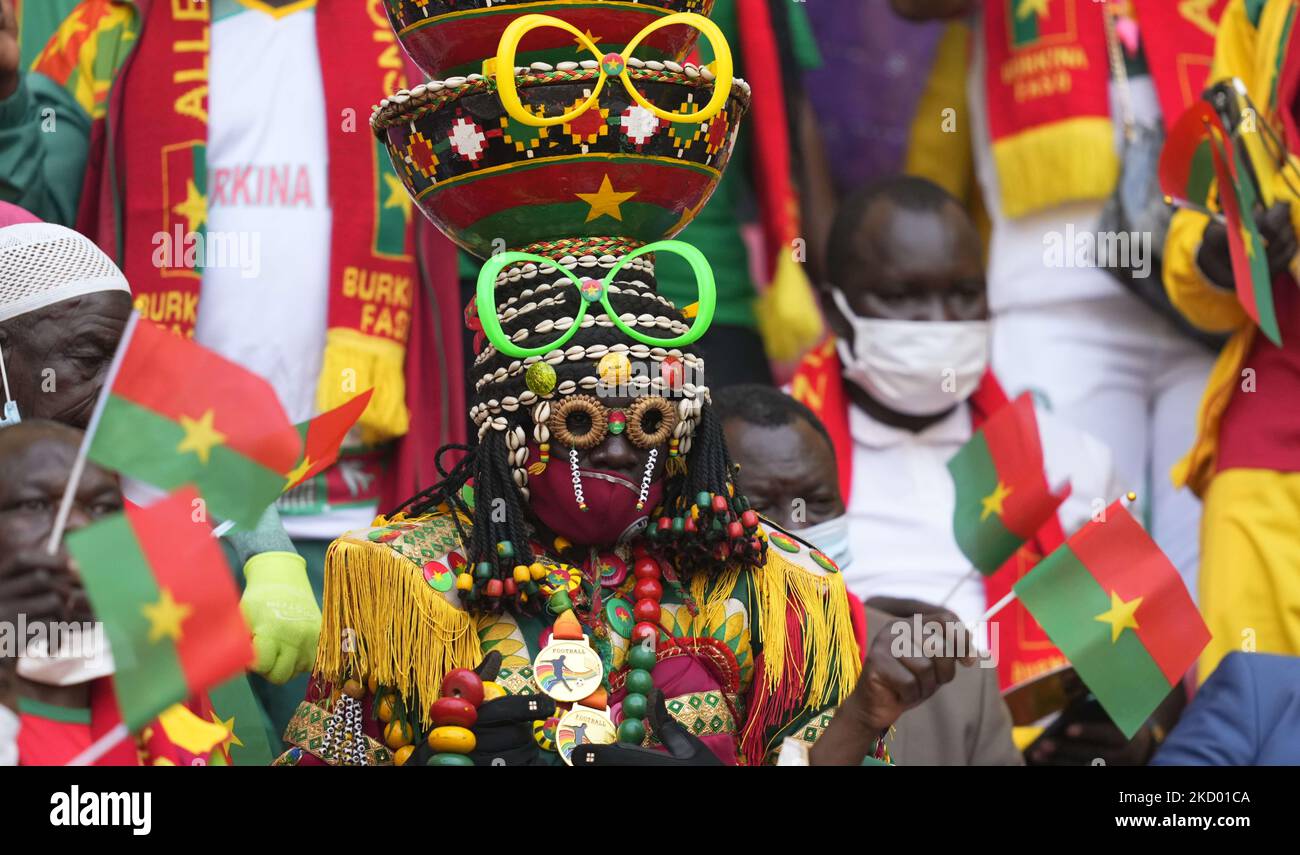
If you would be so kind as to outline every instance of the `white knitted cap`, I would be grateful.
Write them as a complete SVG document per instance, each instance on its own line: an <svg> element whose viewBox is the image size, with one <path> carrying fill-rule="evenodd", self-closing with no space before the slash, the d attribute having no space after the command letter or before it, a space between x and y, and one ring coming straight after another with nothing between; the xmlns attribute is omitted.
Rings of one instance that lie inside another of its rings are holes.
<svg viewBox="0 0 1300 855"><path fill-rule="evenodd" d="M22 223L0 228L0 322L67 299L95 292L119 290L130 293L130 288L123 274L110 258L90 239L71 229L52 223Z"/></svg>

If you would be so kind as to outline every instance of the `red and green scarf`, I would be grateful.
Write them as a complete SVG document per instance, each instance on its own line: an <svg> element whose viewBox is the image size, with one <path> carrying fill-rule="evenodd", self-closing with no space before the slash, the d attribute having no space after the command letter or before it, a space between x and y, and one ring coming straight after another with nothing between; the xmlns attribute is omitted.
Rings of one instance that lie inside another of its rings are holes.
<svg viewBox="0 0 1300 855"><path fill-rule="evenodd" d="M1109 95L1110 70L1104 24L1106 3L1095 0L984 0L985 82L988 120L1003 212L1012 218L1073 200L1106 198L1113 190L1119 173ZM1227 0L1176 3L1169 0L1132 0L1145 52L1166 121L1172 123L1200 93L1207 77L1213 52L1215 26ZM1110 5L1128 8L1127 0Z"/></svg>
<svg viewBox="0 0 1300 855"><path fill-rule="evenodd" d="M333 213L327 339L317 395L319 409L329 411L371 386L376 391L360 423L364 441L372 443L403 435L408 427L403 367L418 277L409 222L413 208L367 123L371 104L406 84L403 59L378 0L319 0L315 17L329 138L328 192ZM158 233L203 233L206 219L206 165L208 68L211 4L205 0L173 0L153 3L136 0L141 22L139 42L120 81L123 126L113 140L121 145L120 216L123 267L142 315L189 336L196 322L201 269L156 266L153 260ZM357 50L358 39L338 39L338 32L372 32L366 50ZM301 247L302 252L322 251L317 247Z"/></svg>

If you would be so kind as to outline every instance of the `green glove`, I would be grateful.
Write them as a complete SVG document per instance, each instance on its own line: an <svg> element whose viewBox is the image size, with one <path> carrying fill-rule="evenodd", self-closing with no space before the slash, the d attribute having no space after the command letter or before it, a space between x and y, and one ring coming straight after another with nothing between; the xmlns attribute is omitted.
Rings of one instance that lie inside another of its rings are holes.
<svg viewBox="0 0 1300 855"><path fill-rule="evenodd" d="M255 657L254 670L273 683L283 684L296 674L308 670L314 661L321 625L321 614L306 574L306 561L294 552L272 551L253 555L244 565L246 584L240 607L252 632Z"/></svg>

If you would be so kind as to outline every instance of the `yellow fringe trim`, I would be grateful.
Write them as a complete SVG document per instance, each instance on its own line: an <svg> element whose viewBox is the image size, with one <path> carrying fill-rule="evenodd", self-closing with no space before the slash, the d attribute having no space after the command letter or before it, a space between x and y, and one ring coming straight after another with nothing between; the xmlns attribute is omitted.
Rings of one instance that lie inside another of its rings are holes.
<svg viewBox="0 0 1300 855"><path fill-rule="evenodd" d="M359 421L362 443L372 445L405 435L409 427L409 412L407 408L404 368L406 348L386 339L365 335L354 329L332 327L327 331L326 342L317 390L317 405L321 413L336 408L366 389L374 389L371 400Z"/></svg>
<svg viewBox="0 0 1300 855"><path fill-rule="evenodd" d="M384 545L338 538L330 545L326 554L321 636L313 672L337 685L350 676L365 679L373 675L381 685L396 688L405 699L417 691L421 704L421 722L429 727L428 704L438 697L443 676L454 668L475 668L483 658L472 616L453 605L427 584L419 567Z"/></svg>
<svg viewBox="0 0 1300 855"><path fill-rule="evenodd" d="M778 362L790 362L798 359L821 339L824 331L819 309L803 265L794 260L790 247L781 247L772 283L758 300L755 309L757 325L769 357Z"/></svg>
<svg viewBox="0 0 1300 855"><path fill-rule="evenodd" d="M787 603L793 601L804 615L802 634L805 669L805 709L818 709L841 700L851 692L859 676L862 658L854 635L844 579L840 574L817 575L788 560L778 549L768 548L766 566L756 575L758 614L752 618L760 627L764 649L771 652L774 639L787 640ZM785 675L785 656L764 655L765 668L762 677L770 691L775 692Z"/></svg>
<svg viewBox="0 0 1300 855"><path fill-rule="evenodd" d="M1014 218L1071 201L1105 199L1112 192L1118 179L1119 163L1115 148L1114 126L1108 118L1086 117L1063 120L1022 132L993 144L993 153L999 181L1003 215Z"/></svg>

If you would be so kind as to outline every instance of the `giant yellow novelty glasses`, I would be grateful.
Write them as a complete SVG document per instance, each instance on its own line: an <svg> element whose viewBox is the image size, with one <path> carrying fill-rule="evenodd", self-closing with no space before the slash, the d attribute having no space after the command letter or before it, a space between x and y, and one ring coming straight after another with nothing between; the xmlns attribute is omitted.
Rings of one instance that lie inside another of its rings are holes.
<svg viewBox="0 0 1300 855"><path fill-rule="evenodd" d="M503 32L496 57L483 63L484 76L495 77L501 101L511 118L526 125L538 127L556 125L573 121L594 106L609 76L618 76L635 102L661 119L676 123L703 123L720 111L730 93L733 80L732 56L723 32L710 19L695 13L675 13L659 19L641 30L625 48L622 54L613 52L603 55L588 35L562 19L548 15L528 14L513 20ZM648 101L633 85L625 57L631 55L646 37L660 29L679 24L696 28L707 39L715 54L713 95L701 111L688 114L666 111ZM576 108L562 115L549 117L538 116L526 109L521 102L514 75L515 59L520 41L532 29L544 26L557 27L567 31L600 62L599 78L590 96Z"/></svg>

